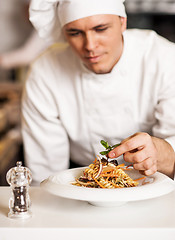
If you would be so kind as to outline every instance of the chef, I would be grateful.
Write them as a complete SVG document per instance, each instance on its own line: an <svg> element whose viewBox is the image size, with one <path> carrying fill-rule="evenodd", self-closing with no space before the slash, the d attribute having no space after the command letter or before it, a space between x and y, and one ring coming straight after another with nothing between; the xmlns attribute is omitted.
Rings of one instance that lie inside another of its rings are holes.
<svg viewBox="0 0 175 240"><path fill-rule="evenodd" d="M84 166L90 164L103 148L99 141L103 139L111 145L121 143L107 155L111 158L117 158L120 163L131 164L144 175L151 175L157 171L161 172L172 178L174 177L175 149L175 70L174 66L175 58L175 44L168 41L150 30L126 30L127 21L124 4L124 0L37 0L33 0L30 7L30 19L41 37L50 43L59 42L65 42L65 46L60 52L54 47L38 58L32 66L24 89L22 108L22 130L26 163L33 173L33 184L37 184L50 175L61 170L69 168L69 159L78 166Z"/></svg>

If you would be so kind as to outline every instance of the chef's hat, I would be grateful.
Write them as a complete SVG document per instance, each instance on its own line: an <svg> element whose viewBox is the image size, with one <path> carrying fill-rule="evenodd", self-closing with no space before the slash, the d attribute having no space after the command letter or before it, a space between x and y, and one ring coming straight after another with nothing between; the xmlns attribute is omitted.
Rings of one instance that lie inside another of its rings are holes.
<svg viewBox="0 0 175 240"><path fill-rule="evenodd" d="M62 27L66 24L73 21L86 17L99 14L111 14L126 17L125 8L123 4L125 0L32 0L30 6L30 20L39 33L40 37L44 38L52 43L59 41L65 41L62 33Z"/></svg>

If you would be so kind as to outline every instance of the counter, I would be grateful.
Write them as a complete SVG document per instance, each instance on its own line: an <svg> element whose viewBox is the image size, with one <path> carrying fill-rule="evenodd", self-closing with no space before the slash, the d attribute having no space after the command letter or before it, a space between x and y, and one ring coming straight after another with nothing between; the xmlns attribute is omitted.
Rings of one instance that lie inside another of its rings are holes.
<svg viewBox="0 0 175 240"><path fill-rule="evenodd" d="M94 239L98 240L109 239L126 239L143 240L147 239L170 240L175 240L175 191L161 197L142 201L129 202L121 206L115 207L109 207L105 208L93 206L86 202L82 201L67 199L56 196L46 192L42 189L38 187L30 187L30 195L32 203L31 212L32 210L32 218L25 220L21 220L11 219L7 217L9 211L8 206L10 195L10 187L0 187L0 240L16 239L20 240L23 239L27 240L36 239L49 239L53 240L64 239L78 240L80 239L85 240Z"/></svg>

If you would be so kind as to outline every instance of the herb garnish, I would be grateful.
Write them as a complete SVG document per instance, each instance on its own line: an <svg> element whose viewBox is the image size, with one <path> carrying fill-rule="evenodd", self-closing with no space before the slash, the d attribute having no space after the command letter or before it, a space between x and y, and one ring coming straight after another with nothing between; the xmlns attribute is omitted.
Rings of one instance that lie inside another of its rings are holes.
<svg viewBox="0 0 175 240"><path fill-rule="evenodd" d="M100 142L103 146L104 148L105 146L106 151L101 151L100 154L102 155L106 155L112 150L116 147L120 145L120 143L118 144L116 144L112 146L109 145L107 141L101 140Z"/></svg>

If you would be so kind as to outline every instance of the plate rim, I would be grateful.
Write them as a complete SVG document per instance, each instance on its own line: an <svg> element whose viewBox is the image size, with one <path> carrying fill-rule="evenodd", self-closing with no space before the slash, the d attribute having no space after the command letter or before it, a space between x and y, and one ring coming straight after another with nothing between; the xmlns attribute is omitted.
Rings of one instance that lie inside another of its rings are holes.
<svg viewBox="0 0 175 240"><path fill-rule="evenodd" d="M73 185L69 182L65 184L57 182L57 183L53 181L54 178L58 178L59 175L64 175L64 173L69 173L83 171L87 166L85 167L67 169L54 174L50 176L44 180L40 183L41 188L54 195L66 198L77 200L81 200L91 202L112 202L126 202L149 199L162 196L174 190L175 186L174 181L167 176L162 173L158 172L150 176L145 176L148 178L154 178L154 182L140 186L134 187L114 189L89 188L77 186ZM160 184L163 189L162 193L159 188ZM137 170L132 169L136 172ZM147 195L144 194L146 191ZM81 172L79 173L81 176ZM128 197L129 194L129 199Z"/></svg>

